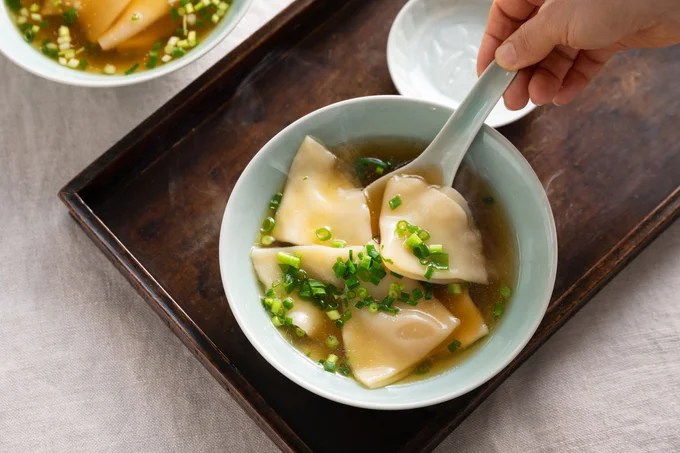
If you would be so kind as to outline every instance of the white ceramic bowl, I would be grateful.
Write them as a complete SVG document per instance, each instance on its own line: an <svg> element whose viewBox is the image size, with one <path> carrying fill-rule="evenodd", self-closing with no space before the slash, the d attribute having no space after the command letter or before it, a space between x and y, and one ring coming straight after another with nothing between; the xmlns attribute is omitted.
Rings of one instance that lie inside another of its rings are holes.
<svg viewBox="0 0 680 453"><path fill-rule="evenodd" d="M4 1L0 1L0 52L20 67L40 77L53 81L69 85L89 87L112 87L136 84L161 77L177 70L191 63L212 49L228 35L242 18L253 0L234 0L228 14L218 24L213 32L195 48L182 57L152 69L137 72L130 75L105 75L76 70L62 66L55 61L45 56L26 42L10 18L7 5Z"/></svg>
<svg viewBox="0 0 680 453"><path fill-rule="evenodd" d="M477 80L476 69L477 54L486 25L492 0L411 0L402 9L393 23L388 39L387 52L388 67L394 84L401 94L444 104L454 108L458 107ZM517 111L508 110L501 99L485 122L489 126L498 127L514 122L531 112L536 106L530 102L524 109Z"/></svg>
<svg viewBox="0 0 680 453"><path fill-rule="evenodd" d="M260 291L250 258L250 251L272 195L281 188L297 149L306 135L313 135L330 146L361 138L384 137L432 140L452 113L450 108L420 100L396 96L375 96L344 101L313 112L287 127L262 148L246 168L232 191L225 212L220 234L219 255L222 279L231 309L242 330L261 355L276 369L298 384L319 395L344 404L373 409L407 409L431 405L455 398L481 385L499 372L522 350L537 328L545 312L554 285L557 257L557 245L554 221L547 197L536 175L518 150L500 134L488 126L483 127L466 156L467 163L493 186L508 214L515 231L519 258L519 270L512 300L488 341L462 364L442 374L414 383L391 385L385 388L368 390L352 379L326 372L289 344L273 325L260 303Z"/></svg>

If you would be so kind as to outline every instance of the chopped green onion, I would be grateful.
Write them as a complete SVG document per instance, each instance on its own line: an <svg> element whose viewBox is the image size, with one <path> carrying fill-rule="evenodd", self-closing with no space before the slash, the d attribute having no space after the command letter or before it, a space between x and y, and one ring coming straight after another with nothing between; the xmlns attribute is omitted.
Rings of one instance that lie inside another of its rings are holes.
<svg viewBox="0 0 680 453"><path fill-rule="evenodd" d="M399 279L402 279L403 277L403 276L395 272L391 271L390 274L391 275Z"/></svg>
<svg viewBox="0 0 680 453"><path fill-rule="evenodd" d="M376 174L381 175L383 174L384 170L384 168L382 167L376 167L376 171L375 169Z"/></svg>
<svg viewBox="0 0 680 453"><path fill-rule="evenodd" d="M269 235L265 235L261 237L261 241L260 241L263 246L268 246L272 244L275 240L275 239L273 236Z"/></svg>
<svg viewBox="0 0 680 453"><path fill-rule="evenodd" d="M428 300L432 299L433 287L434 286L430 283L427 283L426 281L425 286L426 291L425 294L425 299Z"/></svg>
<svg viewBox="0 0 680 453"><path fill-rule="evenodd" d="M422 259L427 257L431 254L426 244L422 243L414 247L413 248L413 253L417 258Z"/></svg>
<svg viewBox="0 0 680 453"><path fill-rule="evenodd" d="M440 244L433 244L429 246L429 250L431 254L443 253L443 246Z"/></svg>
<svg viewBox="0 0 680 453"><path fill-rule="evenodd" d="M299 257L294 256L284 252L277 252L277 260L280 264L284 264L289 265L299 270L301 261Z"/></svg>
<svg viewBox="0 0 680 453"><path fill-rule="evenodd" d="M139 67L139 65L140 64L136 63L134 65L127 70L125 71L125 75L130 75L134 73Z"/></svg>
<svg viewBox="0 0 680 453"><path fill-rule="evenodd" d="M462 288L460 284L458 283L453 283L448 285L448 294L452 295L457 294L462 294Z"/></svg>
<svg viewBox="0 0 680 453"><path fill-rule="evenodd" d="M430 256L430 265L438 270L449 270L449 255L446 253L439 253Z"/></svg>
<svg viewBox="0 0 680 453"><path fill-rule="evenodd" d="M336 328L341 329L342 329L344 325L344 321L341 319L337 319L335 323Z"/></svg>
<svg viewBox="0 0 680 453"><path fill-rule="evenodd" d="M317 297L322 297L326 295L327 293L326 288L322 282L315 280L309 279L308 283L311 289L312 296Z"/></svg>
<svg viewBox="0 0 680 453"><path fill-rule="evenodd" d="M415 288L412 292L411 295L414 300L417 301L423 298L423 294L421 290L419 288Z"/></svg>
<svg viewBox="0 0 680 453"><path fill-rule="evenodd" d="M378 311L379 307L377 303L373 303L369 304L368 308L371 313L375 313Z"/></svg>
<svg viewBox="0 0 680 453"><path fill-rule="evenodd" d="M448 349L451 353L456 352L457 349L461 347L461 345L462 345L460 341L454 339L452 343L450 343L447 347Z"/></svg>
<svg viewBox="0 0 680 453"><path fill-rule="evenodd" d="M281 301L277 299L274 299L271 306L270 311L275 314L277 314L281 309L283 305Z"/></svg>
<svg viewBox="0 0 680 453"><path fill-rule="evenodd" d="M359 297L363 299L367 297L368 296L368 292L366 288L362 287L359 287L356 291L356 292Z"/></svg>
<svg viewBox="0 0 680 453"><path fill-rule="evenodd" d="M337 337L332 335L331 335L326 338L325 342L326 346L332 349L336 349L339 345L339 341Z"/></svg>
<svg viewBox="0 0 680 453"><path fill-rule="evenodd" d="M400 196L401 195L396 195L395 197L391 199L388 203L392 211L393 210L394 210L402 204L402 200Z"/></svg>
<svg viewBox="0 0 680 453"><path fill-rule="evenodd" d="M291 310L294 306L294 302L292 298L288 297L282 301L282 303L286 310Z"/></svg>
<svg viewBox="0 0 680 453"><path fill-rule="evenodd" d="M504 285L500 287L500 293L501 297L505 299L509 299L512 295L512 290L509 286L505 285Z"/></svg>
<svg viewBox="0 0 680 453"><path fill-rule="evenodd" d="M494 304L493 316L497 319L501 317L504 311L504 304L501 302Z"/></svg>
<svg viewBox="0 0 680 453"><path fill-rule="evenodd" d="M352 290L358 287L360 284L359 280L355 277L354 276L347 278L345 281L346 287L347 285L348 289Z"/></svg>
<svg viewBox="0 0 680 453"><path fill-rule="evenodd" d="M291 326L293 325L293 321L292 318L288 317L285 317L284 320L284 324L287 326Z"/></svg>
<svg viewBox="0 0 680 453"><path fill-rule="evenodd" d="M279 192L274 195L270 201L269 206L269 208L275 211L277 210L280 205L283 196L282 192Z"/></svg>
<svg viewBox="0 0 680 453"><path fill-rule="evenodd" d="M302 328L298 327L295 330L296 335L299 337L303 337L307 334L306 333Z"/></svg>
<svg viewBox="0 0 680 453"><path fill-rule="evenodd" d="M263 221L261 225L260 231L263 233L268 233L272 231L275 226L276 223L274 218L272 217L266 217Z"/></svg>
<svg viewBox="0 0 680 453"><path fill-rule="evenodd" d="M283 326L283 322L279 316L275 316L271 319L274 326L279 327Z"/></svg>
<svg viewBox="0 0 680 453"><path fill-rule="evenodd" d="M366 304L362 301L358 301L354 306L358 309L362 309L365 305Z"/></svg>
<svg viewBox="0 0 680 453"><path fill-rule="evenodd" d="M78 65L81 70L85 70L88 66L89 65L87 60L83 59L80 59L79 61L79 65Z"/></svg>
<svg viewBox="0 0 680 453"><path fill-rule="evenodd" d="M396 228L397 232L401 235L405 234L408 230L409 223L405 220L401 220L397 223Z"/></svg>
<svg viewBox="0 0 680 453"><path fill-rule="evenodd" d="M336 239L332 241L331 246L335 248L342 248L346 247L346 243L344 240L340 240Z"/></svg>
<svg viewBox="0 0 680 453"><path fill-rule="evenodd" d="M426 241L430 239L430 234L427 230L421 229L418 232L418 236L422 241Z"/></svg>
<svg viewBox="0 0 680 453"><path fill-rule="evenodd" d="M415 374L422 375L422 374L426 374L430 371L432 366L430 362L429 361L425 361L418 365L415 369Z"/></svg>
<svg viewBox="0 0 680 453"><path fill-rule="evenodd" d="M405 244L409 247L414 248L419 245L423 242L418 235L418 234L414 233L406 240Z"/></svg>
<svg viewBox="0 0 680 453"><path fill-rule="evenodd" d="M349 376L351 374L351 370L347 364L347 362L345 361L338 367L338 371L343 375L345 376Z"/></svg>
<svg viewBox="0 0 680 453"><path fill-rule="evenodd" d="M346 264L341 261L338 262L337 261L333 267L333 269L334 273L337 278L343 278L344 275L347 269L347 268Z"/></svg>
<svg viewBox="0 0 680 453"><path fill-rule="evenodd" d="M71 7L71 8L67 9L62 15L67 25L72 25L76 20L78 16L77 10L75 8Z"/></svg>
<svg viewBox="0 0 680 453"><path fill-rule="evenodd" d="M330 354L324 363L324 370L330 372L335 372L338 359L337 355L331 354Z"/></svg>
<svg viewBox="0 0 680 453"><path fill-rule="evenodd" d="M346 297L349 299L353 299L356 298L357 295L355 291L351 291L351 290L346 293Z"/></svg>
<svg viewBox="0 0 680 453"><path fill-rule="evenodd" d="M430 266L428 266L424 276L427 280L430 280L433 275L435 270L434 267Z"/></svg>
<svg viewBox="0 0 680 453"><path fill-rule="evenodd" d="M326 314L330 320L336 321L337 320L341 318L341 317L340 313L336 310L333 310L326 312Z"/></svg>
<svg viewBox="0 0 680 453"><path fill-rule="evenodd" d="M318 229L317 229L315 233L317 238L321 241L326 241L332 238L331 230L327 227L323 227Z"/></svg>

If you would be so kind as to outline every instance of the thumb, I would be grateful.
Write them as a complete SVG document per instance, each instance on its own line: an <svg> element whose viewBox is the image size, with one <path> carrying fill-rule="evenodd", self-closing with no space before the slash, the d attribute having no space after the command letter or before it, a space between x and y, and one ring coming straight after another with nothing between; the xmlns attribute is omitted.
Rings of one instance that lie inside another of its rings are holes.
<svg viewBox="0 0 680 453"><path fill-rule="evenodd" d="M519 70L535 64L547 57L556 45L560 44L561 40L555 31L563 27L557 27L554 20L549 20L548 14L542 14L539 9L539 13L522 24L495 52L495 59L502 68L509 70Z"/></svg>

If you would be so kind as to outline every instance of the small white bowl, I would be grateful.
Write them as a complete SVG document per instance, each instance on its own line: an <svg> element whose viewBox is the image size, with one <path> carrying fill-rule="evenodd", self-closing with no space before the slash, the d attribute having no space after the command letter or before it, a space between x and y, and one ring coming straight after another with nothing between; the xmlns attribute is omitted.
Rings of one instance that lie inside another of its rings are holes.
<svg viewBox="0 0 680 453"><path fill-rule="evenodd" d="M36 75L45 79L69 85L88 87L113 87L131 85L155 79L173 72L193 62L212 49L226 37L243 17L253 0L234 0L228 14L222 19L211 33L195 48L182 57L152 69L142 71L129 75L112 75L98 74L76 70L59 65L56 61L48 58L30 44L25 41L10 17L7 5L4 1L0 1L0 52L17 65L22 68Z"/></svg>
<svg viewBox="0 0 680 453"><path fill-rule="evenodd" d="M394 84L401 94L444 104L454 108L458 107L476 81L476 59L492 2L488 0L411 0L402 9L393 23L388 40L387 51L388 68ZM486 125L499 127L518 120L533 110L536 106L530 102L524 109L517 111L508 110L501 99L486 121Z"/></svg>
<svg viewBox="0 0 680 453"><path fill-rule="evenodd" d="M379 389L366 389L352 379L327 372L287 342L274 326L260 303L260 290L250 257L250 251L272 195L282 187L295 154L306 135L314 136L330 147L355 140L380 137L402 138L408 140L431 141L453 112L449 107L402 96L374 96L348 100L317 110L291 124L269 141L255 156L244 170L229 197L220 231L219 256L221 276L232 313L246 336L257 350L273 367L299 385L327 399L357 407L386 410L408 409L432 405L457 397L478 387L498 373L517 356L535 332L546 310L555 280L557 261L557 241L554 221L549 202L540 182L529 164L518 150L498 132L487 126L483 126L465 157L467 164L493 187L513 226L519 256L517 281L513 289L513 298L488 340L473 354L453 369L421 381L403 384L398 383Z"/></svg>

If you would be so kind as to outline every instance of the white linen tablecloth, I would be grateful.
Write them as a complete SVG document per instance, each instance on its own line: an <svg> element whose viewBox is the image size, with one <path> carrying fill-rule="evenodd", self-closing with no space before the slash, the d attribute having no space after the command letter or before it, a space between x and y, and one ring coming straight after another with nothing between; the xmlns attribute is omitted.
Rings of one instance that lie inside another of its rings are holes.
<svg viewBox="0 0 680 453"><path fill-rule="evenodd" d="M74 223L55 195L63 184L287 4L291 0L256 0L248 15L227 41L192 66L160 81L116 90L92 90L67 87L38 79L0 58L0 452L276 452L276 447L204 369ZM514 375L438 448L437 452L679 452L680 443L680 224L675 225L651 246Z"/></svg>

